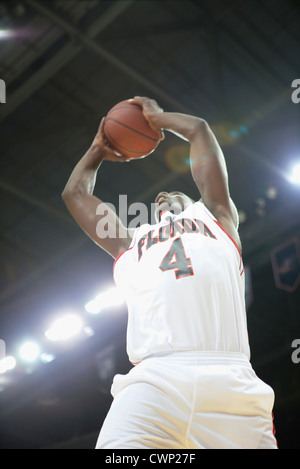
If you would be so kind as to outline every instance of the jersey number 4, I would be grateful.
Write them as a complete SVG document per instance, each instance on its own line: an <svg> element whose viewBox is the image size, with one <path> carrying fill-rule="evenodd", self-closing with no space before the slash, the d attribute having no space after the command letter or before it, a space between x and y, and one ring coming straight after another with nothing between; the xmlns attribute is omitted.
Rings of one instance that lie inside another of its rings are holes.
<svg viewBox="0 0 300 469"><path fill-rule="evenodd" d="M181 238L176 238L173 242L169 250L163 259L159 267L163 272L175 269L175 274L177 280L183 277L194 275L193 269L191 263L191 259L186 257L186 255L183 244Z"/></svg>

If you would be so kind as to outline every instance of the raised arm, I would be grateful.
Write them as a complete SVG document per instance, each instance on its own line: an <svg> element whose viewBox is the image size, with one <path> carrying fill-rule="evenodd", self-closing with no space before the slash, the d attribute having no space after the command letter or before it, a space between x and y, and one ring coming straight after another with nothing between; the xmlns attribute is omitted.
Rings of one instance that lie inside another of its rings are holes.
<svg viewBox="0 0 300 469"><path fill-rule="evenodd" d="M126 157L116 156L112 150L105 145L103 134L104 119L102 119L99 129L91 146L73 170L62 194L62 197L69 211L79 225L94 242L115 258L122 252L127 249L131 241L133 230L129 230L123 225L113 209L108 205L103 202L93 194L97 173L104 160L119 161L127 161ZM111 229L111 236L106 236L107 232L102 236L97 230L97 226L102 216L105 216L105 220ZM97 215L100 211L101 215Z"/></svg>
<svg viewBox="0 0 300 469"><path fill-rule="evenodd" d="M230 196L228 182L228 176L225 158L214 134L206 121L200 118L193 116L179 113L165 112L159 107L155 101L147 98L136 97L134 101L142 106L144 114L152 127L157 131L162 129L170 131L185 140L190 142L190 158L192 175L201 195L203 202L223 227L241 248L240 241L237 230L238 226L238 216L236 208Z"/></svg>

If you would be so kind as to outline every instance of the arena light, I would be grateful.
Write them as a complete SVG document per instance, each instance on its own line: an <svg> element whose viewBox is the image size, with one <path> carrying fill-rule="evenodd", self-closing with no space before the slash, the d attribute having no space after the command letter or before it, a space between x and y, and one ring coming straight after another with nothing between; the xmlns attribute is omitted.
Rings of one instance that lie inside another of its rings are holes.
<svg viewBox="0 0 300 469"><path fill-rule="evenodd" d="M41 361L44 363L50 363L55 360L55 355L51 353L42 353L40 357Z"/></svg>
<svg viewBox="0 0 300 469"><path fill-rule="evenodd" d="M16 366L16 361L15 357L11 356L7 356L0 361L0 374L2 374L8 371L13 370Z"/></svg>
<svg viewBox="0 0 300 469"><path fill-rule="evenodd" d="M76 336L82 331L83 327L83 322L81 318L76 314L71 313L63 316L57 319L45 333L48 340L53 341L63 341L68 340Z"/></svg>
<svg viewBox="0 0 300 469"><path fill-rule="evenodd" d="M39 356L40 352L40 349L38 345L34 342L26 342L21 346L20 351L20 355L21 359L25 361L32 362L36 360Z"/></svg>
<svg viewBox="0 0 300 469"><path fill-rule="evenodd" d="M0 40L5 39L6 39L10 38L14 36L14 32L12 30L8 30L0 29Z"/></svg>
<svg viewBox="0 0 300 469"><path fill-rule="evenodd" d="M295 164L291 171L289 178L289 181L294 184L300 185L300 163L296 163L298 164Z"/></svg>
<svg viewBox="0 0 300 469"><path fill-rule="evenodd" d="M120 292L119 288L112 287L96 296L93 300L89 301L85 306L86 311L91 314L98 314L104 310L122 305L124 303L124 299Z"/></svg>

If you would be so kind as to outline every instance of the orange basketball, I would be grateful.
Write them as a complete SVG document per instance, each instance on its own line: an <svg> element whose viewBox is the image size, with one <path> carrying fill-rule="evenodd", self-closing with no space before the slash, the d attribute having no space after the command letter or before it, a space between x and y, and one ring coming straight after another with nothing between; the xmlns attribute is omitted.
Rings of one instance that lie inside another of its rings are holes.
<svg viewBox="0 0 300 469"><path fill-rule="evenodd" d="M110 147L118 153L128 157L136 159L145 157L154 151L157 147L160 141L158 134L151 128L144 116L141 108L138 104L133 104L129 101L122 101L114 106L108 113L105 120L104 129L104 134Z"/></svg>

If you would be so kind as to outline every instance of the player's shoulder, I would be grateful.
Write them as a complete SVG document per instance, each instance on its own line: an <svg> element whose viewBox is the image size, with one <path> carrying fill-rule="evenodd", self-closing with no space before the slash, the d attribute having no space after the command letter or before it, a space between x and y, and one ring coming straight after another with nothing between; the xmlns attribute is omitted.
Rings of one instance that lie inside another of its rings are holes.
<svg viewBox="0 0 300 469"><path fill-rule="evenodd" d="M207 216L213 220L216 220L216 217L214 215L208 208L204 203L202 199L200 199L192 204L188 205L186 209L182 212L183 215L187 215L196 217L197 216Z"/></svg>
<svg viewBox="0 0 300 469"><path fill-rule="evenodd" d="M232 239L237 246L241 253L242 247L241 242L238 230L239 225L238 212L235 205L230 198L230 210L227 211L222 208L210 208L204 203L203 198L193 204L194 207L193 210L195 214L199 213L201 211L210 219L214 221L219 227L221 229Z"/></svg>

